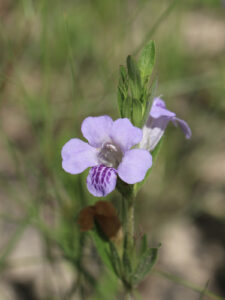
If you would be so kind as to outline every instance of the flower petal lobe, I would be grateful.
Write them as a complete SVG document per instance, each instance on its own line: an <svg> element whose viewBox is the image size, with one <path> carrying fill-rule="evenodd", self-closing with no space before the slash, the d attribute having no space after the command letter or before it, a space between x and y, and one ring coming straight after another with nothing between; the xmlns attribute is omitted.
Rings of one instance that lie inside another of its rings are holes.
<svg viewBox="0 0 225 300"><path fill-rule="evenodd" d="M124 152L128 150L133 146L137 144L141 141L142 137L142 131L141 129L134 126L132 124L127 118L121 118L114 121L111 133L110 135L114 143L116 143L121 149Z"/></svg>
<svg viewBox="0 0 225 300"><path fill-rule="evenodd" d="M118 168L118 174L121 179L125 182L129 184L133 184L142 181L145 177L147 171L152 165L152 158L151 154L147 151L143 149L134 149L127 151L124 156L123 159Z"/></svg>
<svg viewBox="0 0 225 300"><path fill-rule="evenodd" d="M176 117L175 119L174 117L174 122L176 126L177 123L185 135L186 139L190 139L192 134L191 130L188 124L183 120Z"/></svg>
<svg viewBox="0 0 225 300"><path fill-rule="evenodd" d="M113 125L113 121L110 117L105 115L106 116L92 117L88 117L84 120L82 124L81 129L83 135L88 141L90 145L97 148L101 147L103 143L107 142L111 141L110 140L109 136Z"/></svg>
<svg viewBox="0 0 225 300"><path fill-rule="evenodd" d="M87 167L92 167L98 164L97 154L98 152L97 150L86 143L79 139L75 138L71 139L63 146L61 154L62 156L62 166L65 171L71 174L78 174L84 171Z"/></svg>
<svg viewBox="0 0 225 300"><path fill-rule="evenodd" d="M87 179L87 187L90 193L95 196L97 197L101 197L105 196L110 193L115 189L116 185L117 177L116 171L114 168L103 166L105 165L99 165L90 169Z"/></svg>

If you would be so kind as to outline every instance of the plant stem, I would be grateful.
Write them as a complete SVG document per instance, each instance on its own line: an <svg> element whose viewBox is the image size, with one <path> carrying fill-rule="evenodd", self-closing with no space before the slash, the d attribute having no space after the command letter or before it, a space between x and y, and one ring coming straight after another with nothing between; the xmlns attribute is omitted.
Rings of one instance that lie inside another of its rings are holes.
<svg viewBox="0 0 225 300"><path fill-rule="evenodd" d="M133 248L134 240L134 198L130 198L132 199L129 199L129 204L127 214L126 230L127 236L127 247L129 252L132 252Z"/></svg>

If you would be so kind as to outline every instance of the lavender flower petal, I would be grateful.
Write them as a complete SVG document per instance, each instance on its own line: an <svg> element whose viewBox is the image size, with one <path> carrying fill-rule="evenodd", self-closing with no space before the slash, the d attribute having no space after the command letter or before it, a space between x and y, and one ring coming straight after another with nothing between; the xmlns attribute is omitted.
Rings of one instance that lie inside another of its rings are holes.
<svg viewBox="0 0 225 300"><path fill-rule="evenodd" d="M118 168L118 174L121 179L125 182L129 184L134 184L134 183L142 181L145 177L147 170L151 167L152 163L152 157L149 152L143 149L134 149L127 151L124 156L123 159Z"/></svg>
<svg viewBox="0 0 225 300"><path fill-rule="evenodd" d="M157 118L164 117L169 117L167 118L175 117L176 115L176 114L172 112L167 109L166 108L165 102L160 98L158 97L159 98L155 98L152 105L150 113L150 117L157 119Z"/></svg>
<svg viewBox="0 0 225 300"><path fill-rule="evenodd" d="M171 118L165 117L161 117L157 119L150 117L149 118L143 128L143 136L142 140L140 144L140 148L143 149L147 149L145 150L151 151L155 148L158 143L163 135L166 128L170 119Z"/></svg>
<svg viewBox="0 0 225 300"><path fill-rule="evenodd" d="M172 121L175 126L179 125L181 129L184 133L188 140L191 136L191 130L187 123L184 121L176 117L176 114L166 109L166 107L165 103L160 97L154 99L153 104L151 108L149 117L146 123L143 128L143 137L141 142L139 146L140 148L145 149L149 151L153 151L163 135L166 128L170 120L171 121Z"/></svg>
<svg viewBox="0 0 225 300"><path fill-rule="evenodd" d="M121 149L124 152L128 150L133 146L137 144L141 141L142 137L142 130L132 125L132 123L127 118L123 118L121 119L117 119L113 124L112 130L110 136L115 144L117 144Z"/></svg>
<svg viewBox="0 0 225 300"><path fill-rule="evenodd" d="M98 153L97 149L96 149L92 147L88 144L84 142L79 139L75 138L71 139L63 146L61 154L63 159L62 164L63 169L67 172L71 174L78 174L84 171L87 167L92 167L98 164L97 153Z"/></svg>
<svg viewBox="0 0 225 300"><path fill-rule="evenodd" d="M104 142L110 142L109 134L110 134L113 125L113 121L110 117L105 115L106 116L92 117L88 117L84 120L82 124L81 129L83 135L88 141L90 145L97 148L101 147Z"/></svg>
<svg viewBox="0 0 225 300"><path fill-rule="evenodd" d="M180 119L176 117L174 119L173 117L173 121L172 119L174 125L177 126L177 123L185 135L186 139L190 139L192 134L191 130L189 126L185 121Z"/></svg>
<svg viewBox="0 0 225 300"><path fill-rule="evenodd" d="M114 168L103 166L105 165L99 165L90 169L89 174L87 178L87 187L90 193L95 196L97 197L101 197L105 196L110 193L115 189L116 185L117 177L116 171Z"/></svg>

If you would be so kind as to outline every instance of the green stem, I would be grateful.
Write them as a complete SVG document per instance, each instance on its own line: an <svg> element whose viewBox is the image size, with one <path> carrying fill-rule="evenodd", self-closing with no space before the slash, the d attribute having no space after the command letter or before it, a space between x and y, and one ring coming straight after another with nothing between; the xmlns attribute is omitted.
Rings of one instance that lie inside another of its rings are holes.
<svg viewBox="0 0 225 300"><path fill-rule="evenodd" d="M127 214L126 228L127 240L127 247L129 252L132 252L134 243L134 198L130 198L132 199L129 199L129 204Z"/></svg>
<svg viewBox="0 0 225 300"><path fill-rule="evenodd" d="M134 197L128 197L123 199L123 201L124 205L123 205L125 221L124 227L125 231L123 254L123 269L125 273L123 274L124 294L124 300L131 300L132 298L132 285L131 285L129 276L127 276L129 272L128 270L133 268L132 267L132 261L134 246Z"/></svg>

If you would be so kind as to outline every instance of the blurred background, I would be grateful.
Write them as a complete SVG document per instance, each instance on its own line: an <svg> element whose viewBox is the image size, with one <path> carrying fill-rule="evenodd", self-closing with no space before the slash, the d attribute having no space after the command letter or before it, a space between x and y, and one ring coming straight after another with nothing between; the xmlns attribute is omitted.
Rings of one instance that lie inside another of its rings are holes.
<svg viewBox="0 0 225 300"><path fill-rule="evenodd" d="M180 130L170 125L151 175L138 197L136 205L137 236L146 231L151 246L162 243L158 262L153 273L139 286L140 299L167 300L178 300L222 299L225 295L225 101L225 2L220 0L159 1L155 0L66 0L0 0L0 233L0 300L85 299L120 299L117 286L110 277L106 276L89 237L80 233L75 220L81 208L97 200L88 193L85 184L86 173L76 177L68 174L61 169L61 147L72 137L81 137L80 126L84 117L106 114L118 119L117 102L117 86L119 65L124 64L129 53L138 56L141 49L151 38L156 42L156 58L155 75L159 77L158 95L162 95L169 109L176 112L178 117L187 121L192 129L193 137L187 142ZM217 294L219 298L204 294L205 287ZM116 192L108 197L118 198L120 194Z"/></svg>

